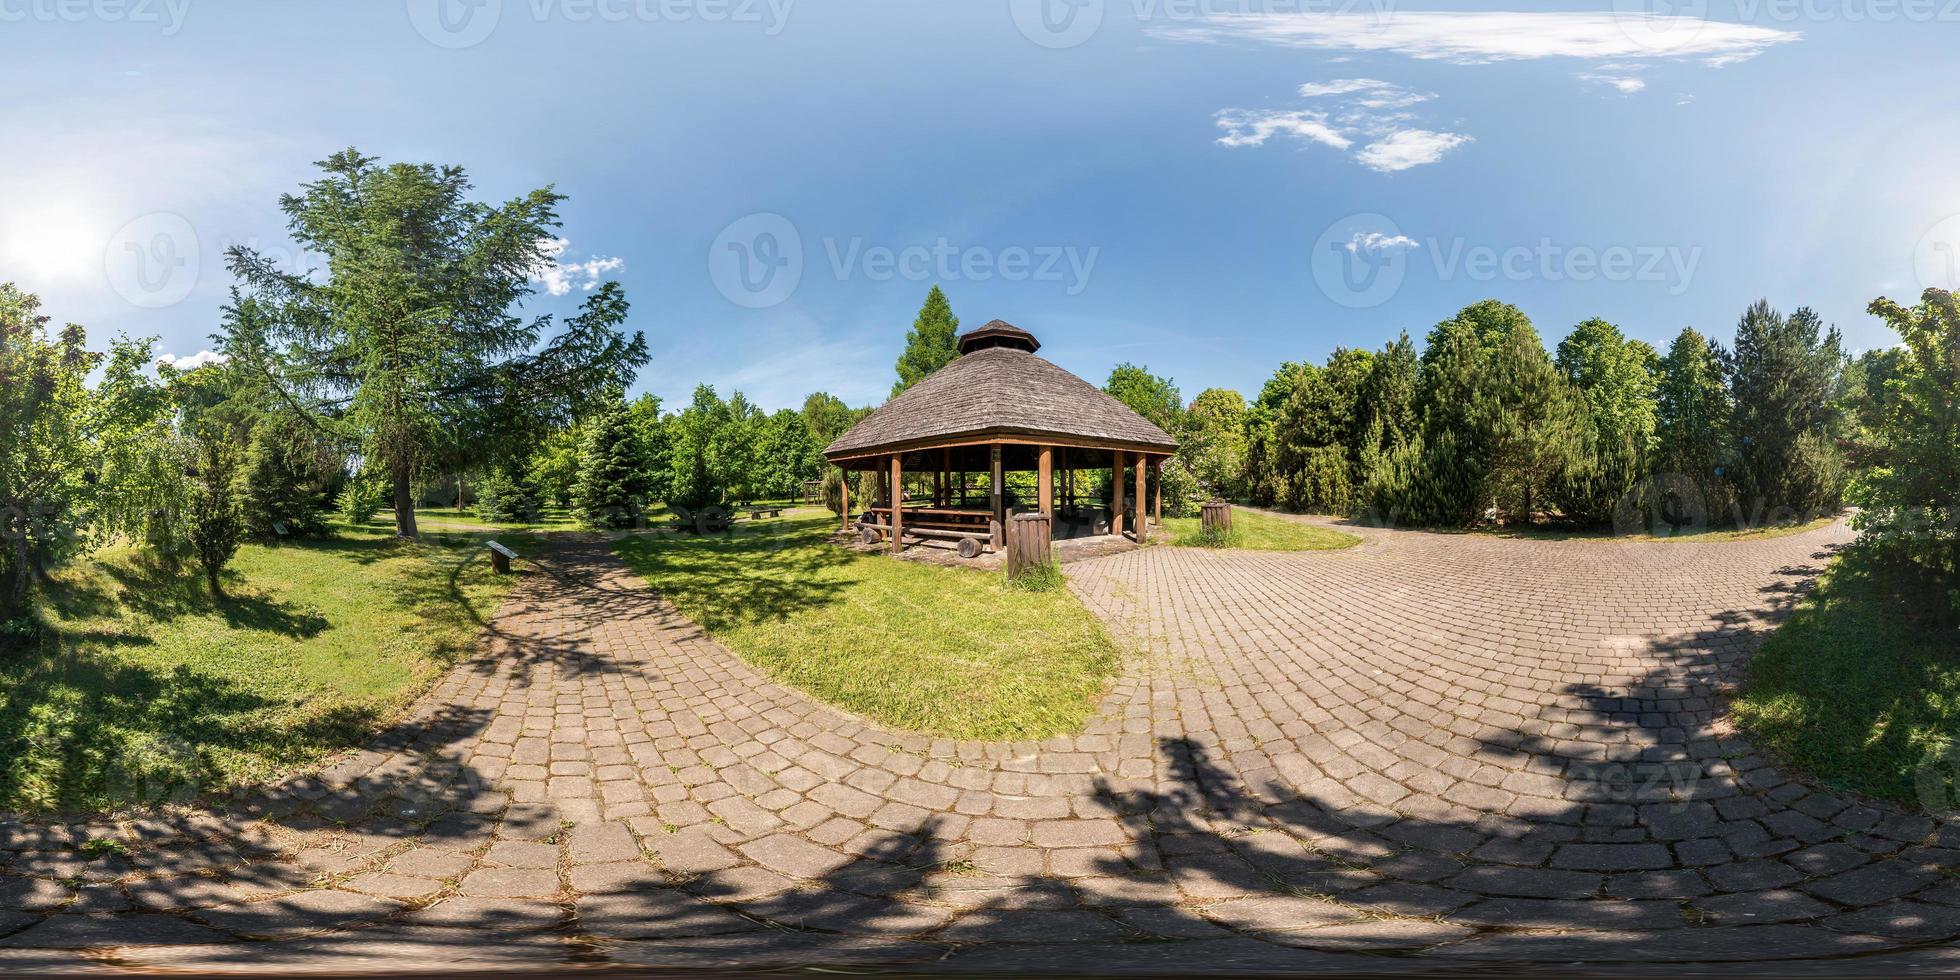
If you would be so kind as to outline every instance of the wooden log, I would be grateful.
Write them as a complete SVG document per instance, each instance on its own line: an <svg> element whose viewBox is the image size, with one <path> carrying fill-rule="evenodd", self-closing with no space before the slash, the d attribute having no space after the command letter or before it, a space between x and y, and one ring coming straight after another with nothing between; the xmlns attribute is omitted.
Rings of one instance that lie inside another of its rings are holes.
<svg viewBox="0 0 1960 980"><path fill-rule="evenodd" d="M1156 483L1153 493L1152 513L1152 523L1161 526L1162 522L1162 494L1163 490L1162 477L1163 466L1165 458L1160 457L1155 460L1153 467Z"/></svg>
<svg viewBox="0 0 1960 980"><path fill-rule="evenodd" d="M1053 477L1053 461L1054 451L1052 447L1044 446L1039 449L1038 460L1038 508L1041 512L1053 515L1054 482Z"/></svg>
<svg viewBox="0 0 1960 980"><path fill-rule="evenodd" d="M993 540L995 547L1002 547L1002 530L998 525L1003 524L1005 520L1004 501L1002 490L1003 476L1002 450L1000 444L991 445L990 458L990 511L993 520L997 525Z"/></svg>
<svg viewBox="0 0 1960 980"><path fill-rule="evenodd" d="M979 539L970 534L959 539L957 546L957 552L963 559L971 559L976 557L981 553L983 546Z"/></svg>
<svg viewBox="0 0 1960 980"><path fill-rule="evenodd" d="M1126 455L1122 450L1116 450L1113 455L1112 484L1112 501L1111 534L1121 537L1124 532L1125 505L1124 486Z"/></svg>
<svg viewBox="0 0 1960 980"><path fill-rule="evenodd" d="M891 536L891 551L895 555L901 552L903 547L902 458L898 453L891 456L890 475L894 494L891 515L893 532Z"/></svg>
<svg viewBox="0 0 1960 980"><path fill-rule="evenodd" d="M1014 516L1008 523L1006 568L1010 580L1026 572L1029 568L1045 564L1052 559L1052 519L1050 515L1037 511Z"/></svg>

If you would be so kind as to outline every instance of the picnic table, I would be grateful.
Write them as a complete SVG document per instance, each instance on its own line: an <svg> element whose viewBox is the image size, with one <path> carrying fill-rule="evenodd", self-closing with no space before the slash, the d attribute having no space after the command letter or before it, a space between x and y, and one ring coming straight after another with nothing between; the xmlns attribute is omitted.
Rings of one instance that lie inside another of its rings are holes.
<svg viewBox="0 0 1960 980"><path fill-rule="evenodd" d="M962 557L972 558L991 545L994 537L993 514L989 509L919 505L904 507L901 512L903 532L910 537L952 541ZM892 526L892 507L870 507L865 509L865 519L860 522L860 533L865 543L874 543L889 534Z"/></svg>

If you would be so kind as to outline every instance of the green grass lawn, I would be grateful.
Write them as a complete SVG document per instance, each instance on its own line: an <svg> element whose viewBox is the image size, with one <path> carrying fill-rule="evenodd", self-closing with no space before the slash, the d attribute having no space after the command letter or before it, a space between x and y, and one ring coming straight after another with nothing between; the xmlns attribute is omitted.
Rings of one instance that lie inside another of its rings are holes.
<svg viewBox="0 0 1960 980"><path fill-rule="evenodd" d="M1008 589L1001 574L909 562L853 552L828 542L837 520L823 512L755 523L741 522L730 535L663 534L636 536L616 544L619 555L681 611L753 665L787 685L890 726L953 738L1034 739L1079 730L1118 667L1119 655L1097 621L1066 588L1039 593Z"/></svg>
<svg viewBox="0 0 1960 980"><path fill-rule="evenodd" d="M579 526L569 511L559 508L545 508L537 522L494 522L485 520L469 509L424 507L415 509L418 523L425 522L460 525L476 528L547 530L569 530ZM392 521L391 512L384 512L383 520Z"/></svg>
<svg viewBox="0 0 1960 980"><path fill-rule="evenodd" d="M1256 550L1289 551L1338 550L1358 545L1362 539L1354 535L1271 514L1235 507L1232 512L1232 538L1228 546ZM1163 523L1170 536L1170 544L1178 546L1202 546L1199 517L1165 518Z"/></svg>
<svg viewBox="0 0 1960 980"><path fill-rule="evenodd" d="M39 638L0 649L0 809L34 813L106 809L163 800L192 785L210 789L271 778L356 742L392 718L467 650L513 579L494 577L480 547L483 535L429 533L418 543L400 543L379 524L324 540L243 546L225 574L228 597L214 601L194 570L168 575L145 554L129 549L104 550L57 571L40 592L38 607L47 627Z"/></svg>
<svg viewBox="0 0 1960 980"><path fill-rule="evenodd" d="M1945 613L1947 599L1919 572L1895 568L1856 548L1846 551L1749 663L1742 695L1733 703L1737 719L1758 745L1774 751L1796 767L1833 784L1894 801L1916 802L1915 777L1920 764L1940 745L1960 739L1960 618ZM1960 798L1949 798L1938 806L1960 807Z"/></svg>

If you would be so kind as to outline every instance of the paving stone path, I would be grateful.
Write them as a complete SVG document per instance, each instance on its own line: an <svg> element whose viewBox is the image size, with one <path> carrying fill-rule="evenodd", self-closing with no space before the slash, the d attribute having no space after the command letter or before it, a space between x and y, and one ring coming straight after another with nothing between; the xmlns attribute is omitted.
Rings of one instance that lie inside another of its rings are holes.
<svg viewBox="0 0 1960 980"><path fill-rule="evenodd" d="M203 811L93 827L0 823L0 973L76 969L284 970L859 965L914 971L1478 970L1586 962L1677 972L1682 964L1769 959L1780 973L1960 968L1960 828L1805 788L1722 727L1720 699L1748 652L1851 533L1840 525L1788 537L1738 543L1627 545L1373 531L1351 552L1280 554L1147 548L1071 564L1072 585L1132 656L1085 733L1036 743L964 743L889 732L770 683L645 590L599 543L566 544L548 553L491 624L481 656L444 678L409 721L323 773ZM85 840L121 839L125 853L87 854Z"/></svg>

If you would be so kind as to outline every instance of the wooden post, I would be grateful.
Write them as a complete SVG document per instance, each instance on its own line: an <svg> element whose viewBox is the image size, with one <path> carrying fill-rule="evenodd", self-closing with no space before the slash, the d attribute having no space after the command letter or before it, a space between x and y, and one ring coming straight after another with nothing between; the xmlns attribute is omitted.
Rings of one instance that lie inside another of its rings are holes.
<svg viewBox="0 0 1960 980"><path fill-rule="evenodd" d="M894 492L892 503L892 514L890 544L891 552L896 556L902 549L903 520L902 515L903 506L902 473L902 456L894 453L891 458L890 474Z"/></svg>
<svg viewBox="0 0 1960 980"><path fill-rule="evenodd" d="M1162 527L1162 476L1164 457L1160 457L1155 460L1153 468L1156 479L1156 484L1153 494L1152 512L1153 510L1152 523Z"/></svg>
<svg viewBox="0 0 1960 980"><path fill-rule="evenodd" d="M1053 460L1054 450L1046 445L1039 448L1038 463L1038 510L1052 517L1054 513L1053 500Z"/></svg>
<svg viewBox="0 0 1960 980"><path fill-rule="evenodd" d="M1016 578L1030 567L1047 563L1051 558L1052 526L1050 515L1038 512L1015 515L1008 524L1007 537L1006 568L1009 579Z"/></svg>
<svg viewBox="0 0 1960 980"><path fill-rule="evenodd" d="M880 505L889 507L893 499L889 467L881 467L878 480L879 486Z"/></svg>
<svg viewBox="0 0 1960 980"><path fill-rule="evenodd" d="M851 473L850 469L842 469L843 478L840 485L841 491L841 504L840 511L842 530L849 532L851 523L850 512L850 493Z"/></svg>
<svg viewBox="0 0 1960 980"><path fill-rule="evenodd" d="M1134 537L1138 544L1146 543L1148 535L1148 520L1146 480L1149 468L1144 457L1140 455L1135 468L1135 496L1137 515L1134 524Z"/></svg>
<svg viewBox="0 0 1960 980"><path fill-rule="evenodd" d="M998 548L1004 545L1003 539L1005 518L1002 488L1003 475L1002 448L998 443L990 446L990 507L995 527L993 544Z"/></svg>
<svg viewBox="0 0 1960 980"><path fill-rule="evenodd" d="M1111 533L1120 538L1124 532L1125 501L1124 492L1124 483L1126 454L1118 449L1114 454L1113 468Z"/></svg>

